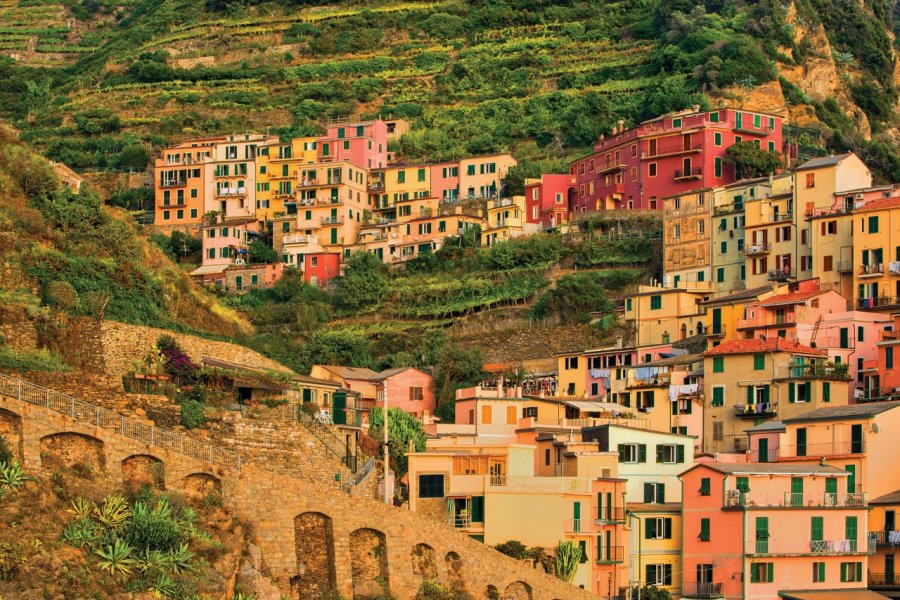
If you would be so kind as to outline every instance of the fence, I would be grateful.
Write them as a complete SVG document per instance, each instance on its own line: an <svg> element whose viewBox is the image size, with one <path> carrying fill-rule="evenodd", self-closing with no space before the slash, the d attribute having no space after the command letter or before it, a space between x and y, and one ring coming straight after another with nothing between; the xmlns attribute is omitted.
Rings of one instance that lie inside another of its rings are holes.
<svg viewBox="0 0 900 600"><path fill-rule="evenodd" d="M143 443L227 468L231 468L239 471L241 467L241 459L238 453L180 434L160 429L123 416L116 412L83 402L67 395L16 378L0 375L0 394L11 397L64 414L72 418L114 431L118 434Z"/></svg>

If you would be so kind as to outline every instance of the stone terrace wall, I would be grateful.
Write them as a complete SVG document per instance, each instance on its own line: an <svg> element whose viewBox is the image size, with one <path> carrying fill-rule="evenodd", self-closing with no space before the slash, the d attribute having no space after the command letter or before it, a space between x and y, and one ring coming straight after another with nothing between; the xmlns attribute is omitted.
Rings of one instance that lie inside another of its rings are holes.
<svg viewBox="0 0 900 600"><path fill-rule="evenodd" d="M403 600L413 598L423 578L436 579L445 583L462 582L474 598L486 598L489 590L517 600L587 600L592 594L539 572L497 552L443 524L432 522L420 515L363 498L349 496L324 485L301 480L251 464L239 472L146 445L104 429L39 406L0 395L0 416L28 472L49 474L52 470L88 462L99 475L124 485L134 476L197 497L219 490L229 510L253 528L267 566L280 590L291 598L310 598L310 590L333 588L346 597L372 598L379 593L377 578L383 578L394 595Z"/></svg>
<svg viewBox="0 0 900 600"><path fill-rule="evenodd" d="M104 372L113 375L123 375L133 370L134 361L145 357L160 335L166 334L174 337L189 356L198 362L203 354L223 360L276 371L290 371L286 367L254 351L239 345L226 342L212 340L190 335L177 333L166 330L108 321L104 321L100 328L99 342L104 359Z"/></svg>

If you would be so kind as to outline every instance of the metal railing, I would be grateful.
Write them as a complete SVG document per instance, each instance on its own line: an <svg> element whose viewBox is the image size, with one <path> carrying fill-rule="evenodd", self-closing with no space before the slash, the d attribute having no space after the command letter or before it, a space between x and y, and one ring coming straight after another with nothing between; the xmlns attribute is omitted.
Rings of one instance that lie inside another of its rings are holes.
<svg viewBox="0 0 900 600"><path fill-rule="evenodd" d="M779 269L779 270L768 271L768 281L782 282L791 279L795 278L795 274L790 270L784 271L786 270Z"/></svg>
<svg viewBox="0 0 900 600"><path fill-rule="evenodd" d="M609 506L603 506L598 508L598 513L595 521L599 523L625 523L625 510L623 507Z"/></svg>
<svg viewBox="0 0 900 600"><path fill-rule="evenodd" d="M343 216L335 216L331 217L324 217L320 220L322 225L334 225L343 224L344 220Z"/></svg>
<svg viewBox="0 0 900 600"><path fill-rule="evenodd" d="M777 403L772 403L765 402L746 405L738 405L734 407L734 413L736 417L748 417L746 418L767 417L777 415Z"/></svg>
<svg viewBox="0 0 900 600"><path fill-rule="evenodd" d="M876 263L878 264L859 265L859 276L874 275L883 275L884 271L884 263Z"/></svg>
<svg viewBox="0 0 900 600"><path fill-rule="evenodd" d="M837 456L852 454L861 454L866 452L866 445L864 440L854 440L847 439L834 441L800 444L782 444L779 448L779 457L783 458L804 457Z"/></svg>
<svg viewBox="0 0 900 600"><path fill-rule="evenodd" d="M625 558L624 546L600 546L602 556L597 556L596 563L600 564L623 563Z"/></svg>
<svg viewBox="0 0 900 600"><path fill-rule="evenodd" d="M679 169L675 170L674 179L684 179L702 176L702 167L694 167L690 169Z"/></svg>
<svg viewBox="0 0 900 600"><path fill-rule="evenodd" d="M81 401L73 397L31 383L18 378L0 375L0 394L4 395L67 415L71 418L113 431L118 434L143 443L227 468L231 468L239 471L241 467L241 459L238 453L185 435L157 428L133 419L127 418L114 411Z"/></svg>
<svg viewBox="0 0 900 600"><path fill-rule="evenodd" d="M749 507L840 507L854 507L865 508L867 504L867 496L864 492L850 493L807 493L794 493L790 492L778 493L767 493L743 492L736 489L726 490L725 503L725 508Z"/></svg>
<svg viewBox="0 0 900 600"><path fill-rule="evenodd" d="M900 545L900 531L890 531L882 530L880 531L870 531L869 534L870 538L874 540L877 545Z"/></svg>
<svg viewBox="0 0 900 600"><path fill-rule="evenodd" d="M747 256L759 254L767 253L771 251L771 243L754 243L756 244L746 245L744 248L742 253Z"/></svg>
<svg viewBox="0 0 900 600"><path fill-rule="evenodd" d="M856 554L874 552L874 542L868 544L866 539L861 541L853 539L813 540L787 539L783 540L771 539L748 540L746 549L748 554L766 555L783 554L808 554L831 555Z"/></svg>
<svg viewBox="0 0 900 600"><path fill-rule="evenodd" d="M876 573L868 572L868 586L900 586L900 573Z"/></svg>
<svg viewBox="0 0 900 600"><path fill-rule="evenodd" d="M366 462L353 476L352 481L354 486L358 486L374 471L375 463L375 456L369 458Z"/></svg>
<svg viewBox="0 0 900 600"><path fill-rule="evenodd" d="M722 588L723 584L720 582L682 582L682 596L694 598L716 598L722 596Z"/></svg>
<svg viewBox="0 0 900 600"><path fill-rule="evenodd" d="M321 442L328 451L339 459L353 473L357 473L357 456L351 453L346 444L331 430L329 426L316 419L316 416L305 411L302 406L298 406L296 419L311 433Z"/></svg>
<svg viewBox="0 0 900 600"><path fill-rule="evenodd" d="M898 298L883 296L881 297L857 298L855 303L857 307L862 310L894 305L898 303Z"/></svg>

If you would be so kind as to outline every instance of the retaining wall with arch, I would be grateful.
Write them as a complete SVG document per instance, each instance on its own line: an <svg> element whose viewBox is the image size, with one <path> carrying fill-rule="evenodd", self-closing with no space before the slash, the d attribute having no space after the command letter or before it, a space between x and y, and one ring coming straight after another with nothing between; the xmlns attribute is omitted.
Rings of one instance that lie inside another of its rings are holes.
<svg viewBox="0 0 900 600"><path fill-rule="evenodd" d="M370 499L344 494L332 488L245 463L241 470L219 466L143 443L50 409L0 394L0 431L9 438L27 472L49 474L58 469L89 469L123 487L148 483L155 487L200 497L219 492L228 510L250 525L274 581L287 597L297 599L315 598L318 592L334 589L346 598L375 598L385 585L396 598L412 599L424 580L434 580L448 586L461 586L475 598L489 598L496 592L516 600L576 600L594 598L588 592L565 583L499 553L441 523Z"/></svg>

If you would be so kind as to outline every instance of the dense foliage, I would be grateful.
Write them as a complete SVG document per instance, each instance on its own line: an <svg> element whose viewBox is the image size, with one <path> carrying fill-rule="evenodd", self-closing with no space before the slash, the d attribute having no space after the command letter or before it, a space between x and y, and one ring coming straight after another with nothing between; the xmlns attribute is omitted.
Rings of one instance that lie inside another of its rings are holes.
<svg viewBox="0 0 900 600"><path fill-rule="evenodd" d="M406 453L411 450L418 452L425 452L425 433L421 422L416 417L402 409L389 407L387 412L388 416L388 444L391 467L399 478L404 476L408 469L408 460ZM375 440L383 441L384 425L384 410L380 407L376 407L371 410L369 417L369 428L368 435Z"/></svg>

